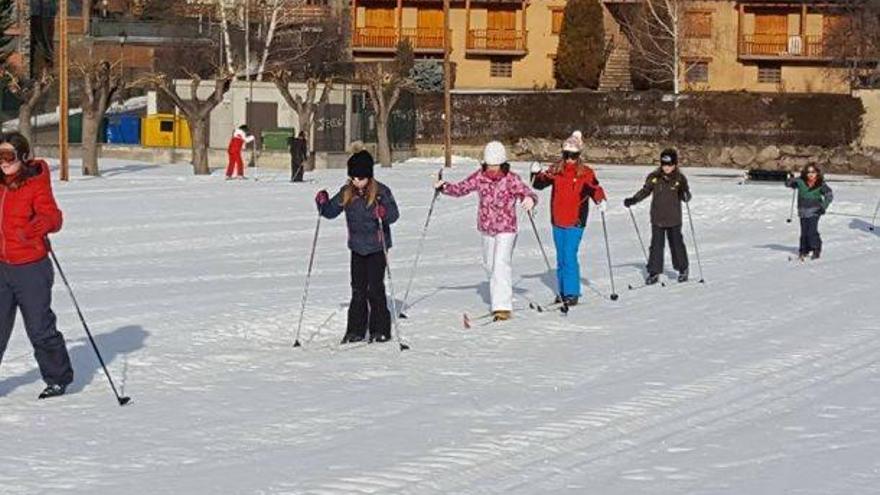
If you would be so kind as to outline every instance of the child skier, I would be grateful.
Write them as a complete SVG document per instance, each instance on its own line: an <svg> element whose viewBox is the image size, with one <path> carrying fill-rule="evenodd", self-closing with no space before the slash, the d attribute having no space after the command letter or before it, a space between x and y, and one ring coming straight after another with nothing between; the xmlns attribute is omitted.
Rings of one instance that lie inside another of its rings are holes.
<svg viewBox="0 0 880 495"><path fill-rule="evenodd" d="M649 259L647 267L648 275L645 282L648 286L658 282L659 274L663 272L665 239L668 238L674 267L679 273L678 282L688 281L688 257L681 231L682 227L682 214L681 201L690 202L691 195L686 177L679 170L676 149L665 149L660 156L661 166L648 176L644 186L633 196L624 200L624 206L628 208L653 194L651 209L652 234Z"/></svg>
<svg viewBox="0 0 880 495"><path fill-rule="evenodd" d="M576 131L563 143L562 160L545 171L536 163L532 168L532 186L540 190L553 185L551 196L551 220L553 228L553 236L557 254L557 281L562 300L567 306L577 305L581 293L580 272L578 257L578 252L589 212L589 197L597 204L600 211L606 211L606 196L592 169L580 160L583 143L580 131Z"/></svg>
<svg viewBox="0 0 880 495"><path fill-rule="evenodd" d="M485 268L490 277L491 308L495 321L510 319L513 299L511 259L517 233L517 219L515 204L517 200L521 201L523 209L528 212L533 209L537 201L537 197L516 173L511 172L506 156L506 150L502 143L493 140L485 146L481 168L459 183L450 183L440 180L436 181L435 188L449 196L462 197L476 190L479 195L478 228L482 236L483 258Z"/></svg>
<svg viewBox="0 0 880 495"><path fill-rule="evenodd" d="M228 163L225 174L227 180L237 177L244 180L244 167L241 153L247 143L251 143L255 140L255 136L248 134L248 126L243 125L234 131L229 143L227 151L228 153Z"/></svg>
<svg viewBox="0 0 880 495"><path fill-rule="evenodd" d="M391 321L386 299L384 280L387 260L383 248L390 248L392 244L390 227L399 217L398 209L390 188L374 179L373 174L374 159L366 150L359 150L350 157L347 164L349 180L331 199L326 190L319 191L315 199L320 215L331 220L345 211L348 231L348 246L351 251L350 271L352 294L348 314L347 331L341 343L351 343L363 341L369 328L369 342L385 342L391 339Z"/></svg>
<svg viewBox="0 0 880 495"><path fill-rule="evenodd" d="M822 242L818 229L819 220L833 201L833 193L831 189L825 182L820 169L813 163L803 168L799 178L795 178L792 173L785 183L787 187L797 189L798 202L797 203L801 229L799 248L799 257L802 262L809 256L813 259L817 259L821 256Z"/></svg>

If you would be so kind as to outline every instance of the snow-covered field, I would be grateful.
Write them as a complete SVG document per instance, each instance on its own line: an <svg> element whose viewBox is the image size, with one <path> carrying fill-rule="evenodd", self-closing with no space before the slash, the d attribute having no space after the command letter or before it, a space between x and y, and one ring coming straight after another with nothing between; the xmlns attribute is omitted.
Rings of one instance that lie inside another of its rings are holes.
<svg viewBox="0 0 880 495"><path fill-rule="evenodd" d="M22 327L17 328L0 371L0 492L4 494L545 494L880 494L880 237L866 228L880 191L880 182L839 176L832 183L837 200L819 227L826 243L822 261L800 265L787 260L797 246L797 226L785 223L791 195L780 185L739 185L735 170L688 169L694 195L692 204L706 283L627 290L641 278L642 255L622 199L639 188L648 168L599 166L598 173L612 198L608 224L619 300L612 303L600 219L592 214L582 252L586 300L567 315L529 311L528 301L549 302L552 282L525 216L514 259L517 305L513 321L463 330L460 316L487 312L487 283L480 264L474 198L438 200L407 320L399 328L413 349L401 354L394 343L340 347L349 292L344 220L323 222L300 350L291 347L316 217L311 197L318 188L338 189L344 171L313 173L317 183L290 185L285 172L259 170L260 181L224 182L220 176L192 177L189 167L104 163L105 177L54 184L66 221L53 243L118 385L134 402L118 408L58 276L54 301L78 376L67 397L37 402L41 382ZM431 195L429 176L437 166L424 162L377 170L377 176L392 187L403 213L394 228L393 276L401 298ZM552 254L546 192L538 215L541 234ZM636 207L644 236L648 232L647 204ZM463 178L474 164L460 164L446 177ZM691 249L692 275L700 275Z"/></svg>

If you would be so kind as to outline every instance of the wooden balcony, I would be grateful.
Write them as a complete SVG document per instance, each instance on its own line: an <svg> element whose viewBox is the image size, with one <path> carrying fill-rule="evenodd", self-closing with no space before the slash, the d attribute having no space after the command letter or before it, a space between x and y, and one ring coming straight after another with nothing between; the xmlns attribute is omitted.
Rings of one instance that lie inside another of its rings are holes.
<svg viewBox="0 0 880 495"><path fill-rule="evenodd" d="M743 60L788 61L822 61L829 60L830 56L826 53L822 37L817 35L800 36L796 35L742 35L739 44L739 58Z"/></svg>
<svg viewBox="0 0 880 495"><path fill-rule="evenodd" d="M469 30L467 37L466 52L470 55L494 55L523 56L527 54L527 32L520 30Z"/></svg>
<svg viewBox="0 0 880 495"><path fill-rule="evenodd" d="M443 53L444 42L442 29L430 28L402 28L399 34L397 29L392 27L385 28L359 27L354 30L352 42L352 48L356 51L362 52L391 53L395 52L399 39L408 39L412 45L415 53Z"/></svg>

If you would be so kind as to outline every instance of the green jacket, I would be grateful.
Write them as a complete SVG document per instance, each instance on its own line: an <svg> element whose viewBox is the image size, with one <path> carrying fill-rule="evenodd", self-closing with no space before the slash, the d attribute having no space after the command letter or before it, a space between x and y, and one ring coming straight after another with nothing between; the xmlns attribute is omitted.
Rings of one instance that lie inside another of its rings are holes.
<svg viewBox="0 0 880 495"><path fill-rule="evenodd" d="M824 179L820 176L813 188L809 188L803 178L791 178L786 181L786 186L797 190L797 195L798 215L802 218L810 218L823 215L833 200L833 190L825 183Z"/></svg>

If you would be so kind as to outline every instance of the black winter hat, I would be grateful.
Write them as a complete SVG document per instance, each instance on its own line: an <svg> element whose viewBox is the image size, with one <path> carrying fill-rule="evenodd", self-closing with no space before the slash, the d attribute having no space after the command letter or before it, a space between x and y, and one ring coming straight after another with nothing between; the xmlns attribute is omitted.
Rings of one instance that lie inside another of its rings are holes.
<svg viewBox="0 0 880 495"><path fill-rule="evenodd" d="M678 164L677 150L669 148L671 149L666 149L661 152L660 156L660 160L661 164Z"/></svg>
<svg viewBox="0 0 880 495"><path fill-rule="evenodd" d="M349 177L362 178L373 178L374 174L373 175L374 160L371 154L365 150L360 150L352 155L348 160L347 165Z"/></svg>

